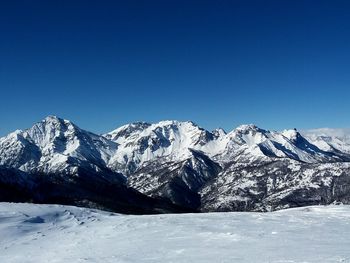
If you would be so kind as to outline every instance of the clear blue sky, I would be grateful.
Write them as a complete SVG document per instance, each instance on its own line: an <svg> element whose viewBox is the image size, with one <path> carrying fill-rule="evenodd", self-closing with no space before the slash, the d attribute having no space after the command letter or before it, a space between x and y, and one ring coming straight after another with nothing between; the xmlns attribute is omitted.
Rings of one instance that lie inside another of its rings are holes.
<svg viewBox="0 0 350 263"><path fill-rule="evenodd" d="M240 124L253 123L266 129L333 127L350 127L350 1L293 1L246 1L189 1L174 0L116 1L58 1L13 0L0 2L0 136L19 128L26 128L48 115L57 115L73 121L83 128L99 133L111 130L125 123L142 120L153 122L165 119L192 120L207 129L222 127L229 130Z"/></svg>

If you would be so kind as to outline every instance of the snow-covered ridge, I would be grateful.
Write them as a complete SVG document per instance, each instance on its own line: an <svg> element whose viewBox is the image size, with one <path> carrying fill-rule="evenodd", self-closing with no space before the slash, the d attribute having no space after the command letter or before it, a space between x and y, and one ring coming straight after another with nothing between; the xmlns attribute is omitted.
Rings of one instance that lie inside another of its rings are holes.
<svg viewBox="0 0 350 263"><path fill-rule="evenodd" d="M332 151L337 150L346 153L350 154L350 129L338 129L322 128L320 129L307 130L301 132L309 141L316 145L321 149L327 151Z"/></svg>
<svg viewBox="0 0 350 263"><path fill-rule="evenodd" d="M123 126L103 136L110 139L118 144L118 149L116 153L110 160L110 166L116 168L125 167L124 172L133 171L140 165L148 161L161 157L167 157L171 160L183 160L190 156L189 149L204 149L211 140L218 139L213 134L196 125L192 122L167 121L163 121L154 124L142 123L135 123Z"/></svg>
<svg viewBox="0 0 350 263"><path fill-rule="evenodd" d="M125 125L101 136L92 133L79 128L72 122L53 116L49 116L29 129L22 131L18 130L0 139L0 165L6 165L26 171L37 169L44 171L56 171L83 164L90 165L97 170L104 167L126 174L132 173L145 163L161 158L165 158L169 161L181 161L191 157L190 149L200 151L221 164L243 156L249 160L253 161L260 158L288 158L310 163L344 161L350 153L350 135L349 130L338 131L321 129L300 134L297 130L286 130L282 132L268 131L253 125L242 125L227 134L222 128L210 132L190 121L181 122L172 120L155 123L138 122Z"/></svg>
<svg viewBox="0 0 350 263"><path fill-rule="evenodd" d="M139 166L144 163L160 157L167 157L171 160L182 160L190 156L188 149L193 149L201 151L221 163L229 161L242 154L250 156L251 160L258 158L265 157L290 158L310 163L348 160L341 154L331 149L325 150L310 142L294 129L281 132L270 131L262 129L254 125L242 125L228 133L220 129L209 132L192 122L165 121L154 124L140 123L126 125L110 133L105 134L104 136L111 139L119 145L116 155L111 158L110 165L112 167L119 168L124 167L124 172L133 171Z"/></svg>

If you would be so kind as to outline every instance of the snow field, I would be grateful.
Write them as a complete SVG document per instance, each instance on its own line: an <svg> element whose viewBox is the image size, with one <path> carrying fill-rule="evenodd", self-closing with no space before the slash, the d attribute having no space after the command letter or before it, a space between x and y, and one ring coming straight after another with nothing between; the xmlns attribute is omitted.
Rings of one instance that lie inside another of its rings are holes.
<svg viewBox="0 0 350 263"><path fill-rule="evenodd" d="M310 207L284 210L271 213L217 213L150 215L140 216L122 215L83 208L55 205L44 205L0 203L0 262L33 262L37 263L44 262L350 262L350 206Z"/></svg>

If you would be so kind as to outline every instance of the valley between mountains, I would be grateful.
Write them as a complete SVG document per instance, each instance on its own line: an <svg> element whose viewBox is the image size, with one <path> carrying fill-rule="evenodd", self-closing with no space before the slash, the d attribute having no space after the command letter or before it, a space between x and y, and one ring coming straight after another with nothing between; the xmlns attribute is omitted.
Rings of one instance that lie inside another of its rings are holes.
<svg viewBox="0 0 350 263"><path fill-rule="evenodd" d="M295 129L278 132L265 130L253 125L242 125L230 132L219 129L210 132L192 122L164 121L153 124L142 122L128 124L106 134L98 135L82 129L70 121L53 116L49 116L26 130L18 130L0 139L0 201L15 202L51 203L82 206L107 210L123 213L142 214L220 211L270 211L293 207L325 204L350 203L350 130L330 129L322 129L299 132Z"/></svg>

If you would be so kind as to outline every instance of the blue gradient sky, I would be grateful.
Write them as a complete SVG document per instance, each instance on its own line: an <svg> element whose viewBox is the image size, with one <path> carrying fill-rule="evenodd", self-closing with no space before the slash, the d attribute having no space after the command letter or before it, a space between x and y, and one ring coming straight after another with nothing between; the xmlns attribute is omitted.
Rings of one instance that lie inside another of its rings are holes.
<svg viewBox="0 0 350 263"><path fill-rule="evenodd" d="M0 136L19 128L26 128L48 115L57 115L71 120L83 128L99 133L111 130L125 123L141 120L153 122L165 119L192 120L208 129L222 127L229 130L240 124L253 123L267 129L331 127L349 127L350 99L350 1L245 1L163 1L25 1L10 0L0 2Z"/></svg>

